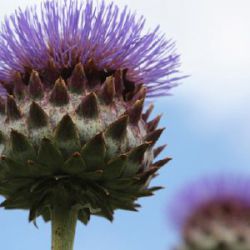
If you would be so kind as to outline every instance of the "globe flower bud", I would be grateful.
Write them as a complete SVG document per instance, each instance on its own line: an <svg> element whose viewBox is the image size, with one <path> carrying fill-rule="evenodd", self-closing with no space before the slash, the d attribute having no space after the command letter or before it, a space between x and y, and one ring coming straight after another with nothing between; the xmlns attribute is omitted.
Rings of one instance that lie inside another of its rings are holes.
<svg viewBox="0 0 250 250"><path fill-rule="evenodd" d="M177 248L179 250L246 250L250 249L250 229L249 225L250 219L250 194L248 191L250 183L250 179L242 177L229 176L217 177L204 179L192 184L184 189L180 194L175 202L176 210L172 213L175 224L179 225L182 232L183 243L181 247Z"/></svg>
<svg viewBox="0 0 250 250"><path fill-rule="evenodd" d="M6 200L0 205L7 209L29 209L29 221L35 221L38 216L42 216L46 222L52 220L53 250L72 250L75 224L77 219L86 224L92 215L102 216L112 221L114 210L121 209L136 211L139 206L135 201L140 197L152 195L159 187L149 187L149 183L159 169L171 159L167 158L158 161L154 160L164 147L155 148L155 144L162 133L164 128L158 128L160 116L149 121L152 105L144 112L145 98L168 95L170 89L176 85L181 78L178 74L179 56L175 52L174 42L159 34L158 27L152 32L143 33L145 21L144 17L138 18L125 8L121 12L114 3L106 5L103 1L97 7L90 1L62 1L53 0L43 2L39 8L28 8L24 11L18 10L10 17L5 19L0 31L0 81L7 92L1 88L0 115L0 193Z"/></svg>

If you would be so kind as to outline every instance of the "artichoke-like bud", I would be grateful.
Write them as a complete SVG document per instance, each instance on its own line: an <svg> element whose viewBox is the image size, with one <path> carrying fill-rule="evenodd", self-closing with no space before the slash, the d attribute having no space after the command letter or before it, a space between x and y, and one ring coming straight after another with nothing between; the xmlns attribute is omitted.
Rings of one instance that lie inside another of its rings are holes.
<svg viewBox="0 0 250 250"><path fill-rule="evenodd" d="M175 222L181 225L182 236L183 240L182 246L175 249L182 250L250 250L250 230L249 226L250 218L250 198L247 190L248 190L250 184L250 180L246 178L239 178L226 176L206 179L192 185L184 190L178 198L178 204L180 208L176 210L174 216Z"/></svg>
<svg viewBox="0 0 250 250"><path fill-rule="evenodd" d="M1 130L0 193L7 198L1 205L6 208L30 209L30 220L34 220L37 216L41 215L49 221L49 209L57 199L61 199L70 206L79 208L79 219L86 224L91 214L101 215L112 221L114 210L119 208L135 211L140 206L133 202L139 197L152 194L155 188L148 188L148 182L155 174L170 158L154 162L155 156L162 150L153 147L164 129L157 128L159 117L150 121L143 119L143 108L145 96L145 87L141 85L130 90L120 91L122 89L126 89L127 81L122 71L117 71L105 77L105 72L94 72L94 66L87 65L88 70L92 72L89 76L85 71L85 67L79 62L69 74L67 80L60 77L53 83L45 87L41 75L36 71L32 70L27 87L20 77L19 82L14 82L14 95L8 95L5 101L1 100L5 105L5 111L1 116ZM136 85L130 81L129 85ZM95 80L90 79L95 75Z"/></svg>
<svg viewBox="0 0 250 250"><path fill-rule="evenodd" d="M29 221L34 221L40 214L47 222L51 219L53 208L58 207L66 207L69 211L76 209L78 219L86 224L91 215L100 215L112 221L114 209L122 209L136 211L139 206L135 201L140 197L152 195L159 187L149 187L149 183L159 169L171 159L155 160L164 147L154 147L164 128L158 128L160 116L150 120L151 106L145 111L145 98L168 94L168 90L175 85L180 77L176 76L179 58L174 52L174 43L158 35L158 29L147 34L142 34L144 22L143 18L136 21L134 16L125 8L120 15L118 9L113 3L106 6L103 1L97 9L90 0L85 3L71 0L62 4L55 0L43 2L41 9L31 8L25 11L19 10L10 19L6 19L0 34L0 80L8 93L1 92L0 109L0 194L6 197L1 206L7 209L29 209Z"/></svg>

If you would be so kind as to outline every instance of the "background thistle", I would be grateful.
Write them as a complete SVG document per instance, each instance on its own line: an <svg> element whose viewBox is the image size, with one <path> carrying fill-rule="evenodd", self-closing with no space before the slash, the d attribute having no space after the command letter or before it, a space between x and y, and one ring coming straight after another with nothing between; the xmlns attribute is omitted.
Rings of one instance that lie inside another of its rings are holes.
<svg viewBox="0 0 250 250"><path fill-rule="evenodd" d="M230 176L216 176L218 177L204 179L192 184L184 189L180 194L174 204L175 210L173 210L173 221L178 225L179 225L182 232L183 245L175 249L182 250L250 250L250 241L249 237L250 231L249 227L250 213L249 185L250 183L249 178Z"/></svg>
<svg viewBox="0 0 250 250"><path fill-rule="evenodd" d="M164 129L157 128L161 116L148 120L153 107L151 105L143 114L144 98L168 94L169 89L177 84L180 77L176 76L179 56L174 53L174 43L157 34L158 30L142 35L145 20L141 17L138 21L126 8L119 14L118 7L113 4L105 6L104 2L97 8L89 1L82 3L71 1L61 3L57 1L48 1L41 4L41 9L29 8L24 11L19 10L11 18L7 18L2 26L0 34L0 79L8 94L1 91L0 172L0 192L6 199L1 205L7 209L28 209L30 222L41 215L45 221L52 220L52 249L57 250L69 250L73 248L74 231L77 219L86 224L91 215L100 215L112 221L114 209L122 209L135 211L140 206L134 202L140 197L152 195L159 187L148 188L149 183L156 173L170 158L153 161L165 147L153 147Z"/></svg>

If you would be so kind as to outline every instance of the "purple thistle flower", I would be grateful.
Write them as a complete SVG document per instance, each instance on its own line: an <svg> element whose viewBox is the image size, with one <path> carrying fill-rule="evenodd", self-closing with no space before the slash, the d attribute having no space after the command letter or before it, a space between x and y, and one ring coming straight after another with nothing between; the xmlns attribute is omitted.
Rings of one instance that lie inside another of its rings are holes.
<svg viewBox="0 0 250 250"><path fill-rule="evenodd" d="M147 96L151 97L165 95L169 94L169 89L177 85L179 80L184 77L178 76L178 68L180 64L180 57L175 51L175 43L171 40L166 39L159 31L159 27L148 33L144 33L145 17L136 18L134 13L132 13L125 7L121 12L114 3L105 4L103 0L100 4L95 6L92 1L83 2L70 0L61 2L56 0L43 2L39 10L35 7L24 10L19 9L12 15L4 20L0 33L0 80L5 85L11 82L15 73L19 72L23 74L30 73L31 69L40 71L47 67L48 64L52 59L56 65L62 72L66 69L71 69L79 62L86 64L89 60L93 60L96 66L100 69L109 72L119 69L127 69L126 76L128 80L139 83L143 83L148 87Z"/></svg>
<svg viewBox="0 0 250 250"><path fill-rule="evenodd" d="M228 176L216 176L199 180L189 185L183 189L175 199L171 206L170 213L173 221L181 230L184 242L184 246L179 249L206 249L208 250L227 249L231 250L236 249L249 249L250 242L247 236L250 232L249 226L250 212L250 178L241 176Z"/></svg>
<svg viewBox="0 0 250 250"><path fill-rule="evenodd" d="M191 183L182 190L179 193L172 204L170 211L171 216L173 221L176 225L183 226L187 220L194 212L196 210L210 202L217 201L221 201L233 199L233 200L237 200L241 203L250 208L250 180L248 177L223 175L221 176L216 176L208 178L202 178L201 180L197 181Z"/></svg>
<svg viewBox="0 0 250 250"><path fill-rule="evenodd" d="M47 0L38 8L28 8L24 11L20 9L6 19L0 30L0 82L9 93L0 92L0 193L5 199L0 205L6 209L29 209L29 221L35 222L40 215L46 222L51 221L52 227L52 250L73 250L74 234L77 220L87 224L92 216L102 216L112 222L116 209L137 211L140 206L136 201L141 197L152 195L162 187L150 187L150 182L157 174L158 170L170 161L169 157L159 160L155 160L166 146L154 147L164 130L159 125L161 115L151 119L152 105L144 111L145 97L165 95L183 77L178 77L179 56L175 52L175 44L159 33L159 27L148 33L144 33L145 18L138 18L125 7L121 12L114 3L105 5L104 1L95 6L91 1L81 2L77 0Z"/></svg>

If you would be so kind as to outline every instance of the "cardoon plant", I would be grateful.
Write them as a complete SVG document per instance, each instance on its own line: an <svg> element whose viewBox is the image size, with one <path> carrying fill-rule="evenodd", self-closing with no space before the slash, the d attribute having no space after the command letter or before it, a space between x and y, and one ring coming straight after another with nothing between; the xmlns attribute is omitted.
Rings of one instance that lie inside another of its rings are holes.
<svg viewBox="0 0 250 250"><path fill-rule="evenodd" d="M90 1L61 1L53 0L43 2L39 8L35 7L19 10L5 20L1 27L0 36L0 80L2 84L0 106L0 194L6 198L1 206L7 209L29 209L29 220L34 222L38 216L42 216L44 220L52 222L52 250L72 250L76 223L78 219L86 225L92 215L102 216L112 221L114 209L122 209L135 211L140 206L134 202L140 197L152 195L159 187L149 187L149 183L159 169L171 159L154 160L164 147L153 147L164 129L158 127L160 116L148 121L152 106L143 112L145 97L151 98L168 94L170 88L176 85L179 79L178 75L179 57L175 52L174 43L159 33L159 28L147 33L142 31L146 20L142 17L138 18L125 7L121 12L116 5L101 3L97 6Z"/></svg>
<svg viewBox="0 0 250 250"><path fill-rule="evenodd" d="M250 250L250 193L249 189L250 183L250 178L231 176L215 176L217 177L204 179L190 185L184 189L173 203L172 219L179 226L182 232L183 241L177 249L180 250Z"/></svg>

